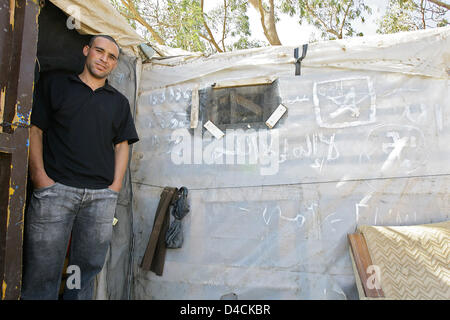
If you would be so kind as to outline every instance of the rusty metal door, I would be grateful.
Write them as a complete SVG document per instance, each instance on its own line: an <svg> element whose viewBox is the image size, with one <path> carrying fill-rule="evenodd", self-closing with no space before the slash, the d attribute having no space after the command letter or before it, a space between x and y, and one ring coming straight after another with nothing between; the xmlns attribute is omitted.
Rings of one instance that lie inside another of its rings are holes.
<svg viewBox="0 0 450 320"><path fill-rule="evenodd" d="M20 295L22 268L22 254L24 210L25 206L27 177L29 138L29 128L32 100L38 31L37 19L39 14L38 0L0 0L0 144L0 268L1 294L2 300L9 299L19 299Z"/></svg>

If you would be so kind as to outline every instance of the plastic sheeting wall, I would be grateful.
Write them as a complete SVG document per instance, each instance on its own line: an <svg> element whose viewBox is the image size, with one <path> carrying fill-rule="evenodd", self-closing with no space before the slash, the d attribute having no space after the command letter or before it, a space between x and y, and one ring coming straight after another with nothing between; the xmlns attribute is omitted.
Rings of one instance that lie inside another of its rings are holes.
<svg viewBox="0 0 450 320"><path fill-rule="evenodd" d="M131 253L133 249L133 233L132 235L133 222L131 212L132 189L129 170L127 170L118 199L115 217L118 221L113 228L113 234L112 241L105 262L102 272L97 276L96 287L94 298L99 300L110 299L116 300L121 299L128 299L129 293L129 286L131 274L130 266L131 258ZM140 61L136 58L121 54L119 61L118 66L108 78L109 83L115 88L127 97L130 103L131 113L135 115L136 97L139 75L136 69L140 69ZM130 147L130 159L132 151L133 146Z"/></svg>
<svg viewBox="0 0 450 320"><path fill-rule="evenodd" d="M356 299L357 292L348 250L347 234L355 231L358 225L409 225L449 220L450 205L449 190L449 109L450 94L448 77L428 76L413 71L407 63L416 52L406 51L407 44L402 44L404 60L398 61L395 68L366 68L357 66L337 68L323 66L319 68L308 67L308 58L316 62L319 50L325 43L310 51L305 59L301 77L294 77L293 48L280 47L212 57L215 67L202 60L204 68L197 69L198 78L193 77L182 83L163 83L178 73L182 77L202 64L198 61L181 63L175 67L154 65L144 68L137 109L136 124L141 140L134 148L132 163L133 215L134 237L132 299L216 299L233 291L240 299ZM274 129L244 128L229 131L218 141L202 128L205 120L201 111L198 129L190 129L190 117L192 90L205 88L214 83L239 77L278 76L279 97L288 110ZM164 273L161 277L139 268L151 232L160 194L164 186L188 187L191 210L183 222L185 240L182 249L167 249ZM432 68L432 61L444 61L449 66L448 28L441 42L422 39L422 47L435 46L434 55L423 57ZM372 48L370 59L389 58L396 50L394 45L392 50ZM327 62L345 60L346 54L330 50L336 59ZM344 42L331 42L340 47Z"/></svg>

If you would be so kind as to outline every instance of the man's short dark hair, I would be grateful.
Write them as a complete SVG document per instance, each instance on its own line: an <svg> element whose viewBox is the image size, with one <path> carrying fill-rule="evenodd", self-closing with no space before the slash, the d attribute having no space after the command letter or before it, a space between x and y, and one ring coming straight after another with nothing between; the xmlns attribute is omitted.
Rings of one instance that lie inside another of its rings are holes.
<svg viewBox="0 0 450 320"><path fill-rule="evenodd" d="M116 42L114 38L108 35L95 35L93 36L92 36L89 42L89 47L92 47L92 45L96 38L101 37L109 40L115 44L118 48L119 52L119 54L121 53L121 49L117 42Z"/></svg>

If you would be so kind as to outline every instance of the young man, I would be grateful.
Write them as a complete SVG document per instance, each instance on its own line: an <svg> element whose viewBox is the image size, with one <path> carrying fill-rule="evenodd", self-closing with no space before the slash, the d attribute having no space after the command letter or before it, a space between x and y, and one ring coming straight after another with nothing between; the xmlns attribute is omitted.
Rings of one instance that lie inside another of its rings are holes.
<svg viewBox="0 0 450 320"><path fill-rule="evenodd" d="M80 276L80 287L75 280L73 289L65 287L63 299L92 299L95 276L101 271L112 235L112 225L118 196L128 163L129 145L139 140L130 111L129 103L125 96L109 85L106 78L117 66L120 49L114 39L108 36L94 36L83 49L86 60L83 72L78 75L55 73L39 80L31 118L29 170L34 189L25 219L24 260L22 299L57 299L68 244L71 236L69 263Z"/></svg>

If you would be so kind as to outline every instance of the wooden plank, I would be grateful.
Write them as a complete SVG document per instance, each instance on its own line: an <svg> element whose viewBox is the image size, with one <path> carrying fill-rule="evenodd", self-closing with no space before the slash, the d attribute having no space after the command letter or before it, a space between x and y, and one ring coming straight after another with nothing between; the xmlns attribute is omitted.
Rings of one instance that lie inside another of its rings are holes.
<svg viewBox="0 0 450 320"><path fill-rule="evenodd" d="M1 87L0 90L0 123L3 123L3 117L5 106L6 91L6 87ZM3 126L0 126L0 133L3 132Z"/></svg>
<svg viewBox="0 0 450 320"><path fill-rule="evenodd" d="M253 77L255 78L244 79L240 79L224 81L219 82L212 85L213 89L220 89L232 87L252 86L259 85L265 85L273 83L277 78L278 77Z"/></svg>
<svg viewBox="0 0 450 320"><path fill-rule="evenodd" d="M1 162L1 171L10 170L9 181L5 181L5 173L1 182L2 197L8 195L7 208L2 204L0 214L1 232L0 236L4 244L0 253L0 267L1 298L7 300L20 298L22 267L22 251L24 224L24 213L26 198L29 137L29 125L32 103L35 64L38 34L37 17L39 13L39 8L37 1L27 0L9 0L9 7L2 0L3 8L0 14L2 27L5 12L9 14L7 26L2 29L0 39L0 105L2 109L3 131L0 135L0 151L9 154L11 160L9 164L7 159Z"/></svg>
<svg viewBox="0 0 450 320"><path fill-rule="evenodd" d="M234 89L230 90L230 96L229 94L230 100L230 123L233 124L239 121L237 113L237 109L236 94Z"/></svg>
<svg viewBox="0 0 450 320"><path fill-rule="evenodd" d="M5 187L9 185L11 172L10 168L12 160L11 158L11 154L7 153L0 152L0 184L3 188L0 188L0 247L0 275L3 275L5 270L5 260L6 242L7 226L9 219L8 211L9 197L9 188ZM3 280L1 278L0 287L3 287Z"/></svg>
<svg viewBox="0 0 450 320"><path fill-rule="evenodd" d="M384 297L384 293L382 289L372 288L368 287L369 274L367 271L368 267L372 265L372 262L364 236L360 233L355 233L351 234L348 234L348 238L350 246L354 259L355 263L359 276L365 295L370 298L379 298Z"/></svg>
<svg viewBox="0 0 450 320"><path fill-rule="evenodd" d="M250 100L238 94L236 94L236 103L240 105L254 113L258 115L261 115L262 113L262 107Z"/></svg>
<svg viewBox="0 0 450 320"><path fill-rule="evenodd" d="M154 225L151 234L143 259L141 263L141 268L144 270L150 270L154 259L159 237L164 225L165 218L165 214L168 210L170 204L174 194L177 188L171 188L167 187L162 190L160 201L156 212Z"/></svg>
<svg viewBox="0 0 450 320"><path fill-rule="evenodd" d="M169 228L170 222L170 212L169 208L164 212L159 213L165 216L164 217L160 233L158 238L154 255L150 270L154 272L159 276L162 276L165 262L166 250L166 244L165 240L167 232Z"/></svg>
<svg viewBox="0 0 450 320"><path fill-rule="evenodd" d="M193 129L197 128L198 124L199 112L199 96L198 87L195 87L192 91L191 111L190 126L191 129Z"/></svg>

